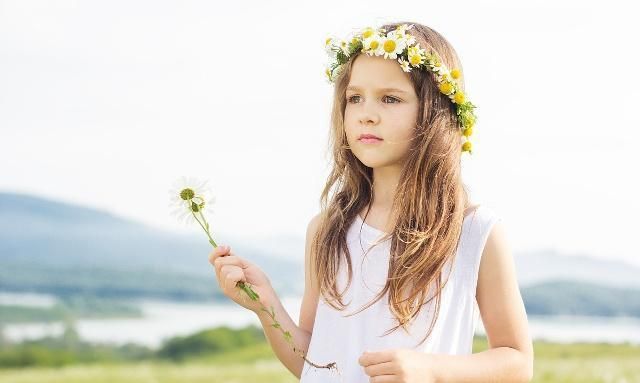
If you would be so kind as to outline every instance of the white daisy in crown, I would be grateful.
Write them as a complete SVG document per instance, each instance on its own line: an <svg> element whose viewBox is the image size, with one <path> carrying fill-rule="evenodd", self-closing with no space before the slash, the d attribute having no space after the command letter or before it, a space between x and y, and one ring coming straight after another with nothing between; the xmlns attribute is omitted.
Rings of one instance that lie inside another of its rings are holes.
<svg viewBox="0 0 640 383"><path fill-rule="evenodd" d="M374 34L369 37L363 40L363 50L370 55L382 56L383 52L383 39L379 34Z"/></svg>
<svg viewBox="0 0 640 383"><path fill-rule="evenodd" d="M439 82L446 81L450 82L454 80L453 79L450 73L450 72L446 66L439 66L441 67L436 67L437 74Z"/></svg>
<svg viewBox="0 0 640 383"><path fill-rule="evenodd" d="M397 59L398 55L402 54L402 53L406 47L404 40L396 35L391 31L387 36L383 38L382 42L382 46L383 54L384 58Z"/></svg>
<svg viewBox="0 0 640 383"><path fill-rule="evenodd" d="M408 30L412 29L414 26L415 25L401 24L394 30L395 32L404 34Z"/></svg>
<svg viewBox="0 0 640 383"><path fill-rule="evenodd" d="M424 63L426 59L425 54L425 50L420 48L418 43L414 46L410 46L407 50L407 55L408 61L413 67L418 67Z"/></svg>
<svg viewBox="0 0 640 383"><path fill-rule="evenodd" d="M349 55L349 51L348 46L349 45L347 40L340 40L339 42L339 46L342 51L345 55Z"/></svg>
<svg viewBox="0 0 640 383"><path fill-rule="evenodd" d="M336 57L336 52L334 48L333 50L334 43L335 45L335 41L333 38L329 37L325 40L325 50L328 55L333 59L337 58Z"/></svg>
<svg viewBox="0 0 640 383"><path fill-rule="evenodd" d="M398 61L403 71L408 72L412 71L411 70L410 63L402 58L401 57Z"/></svg>
<svg viewBox="0 0 640 383"><path fill-rule="evenodd" d="M413 28L413 25L402 24L398 28L391 32L390 33L394 34L398 39L404 42L405 46L409 46L415 43L416 42L415 37L410 34L407 34L406 31Z"/></svg>

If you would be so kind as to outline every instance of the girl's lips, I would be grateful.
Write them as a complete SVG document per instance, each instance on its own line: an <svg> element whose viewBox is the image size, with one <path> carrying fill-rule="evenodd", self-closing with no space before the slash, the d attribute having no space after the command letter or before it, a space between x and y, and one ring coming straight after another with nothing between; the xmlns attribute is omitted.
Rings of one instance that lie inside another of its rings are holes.
<svg viewBox="0 0 640 383"><path fill-rule="evenodd" d="M372 138L362 138L358 140L363 143L377 143L382 142L382 139Z"/></svg>

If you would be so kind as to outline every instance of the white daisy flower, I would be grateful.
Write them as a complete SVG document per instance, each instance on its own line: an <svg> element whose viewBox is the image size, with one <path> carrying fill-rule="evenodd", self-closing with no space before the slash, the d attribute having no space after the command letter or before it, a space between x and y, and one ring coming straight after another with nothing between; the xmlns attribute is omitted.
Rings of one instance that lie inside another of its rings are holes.
<svg viewBox="0 0 640 383"><path fill-rule="evenodd" d="M424 63L426 59L424 54L424 50L419 48L419 44L415 46L409 47L407 50L407 57L411 65L415 66L413 67L418 67Z"/></svg>
<svg viewBox="0 0 640 383"><path fill-rule="evenodd" d="M419 43L417 43L407 49L416 54L419 54L423 56L426 56L426 49L422 48L421 47Z"/></svg>
<svg viewBox="0 0 640 383"><path fill-rule="evenodd" d="M331 74L331 69L330 67L326 67L325 70L325 76L328 82L331 83L333 82Z"/></svg>
<svg viewBox="0 0 640 383"><path fill-rule="evenodd" d="M325 50L328 55L331 59L335 59L336 55L336 51L335 42L333 39L329 38L327 40L326 39Z"/></svg>
<svg viewBox="0 0 640 383"><path fill-rule="evenodd" d="M401 31L396 30L392 32L396 37L397 39L402 41L405 45L405 46L409 46L415 44L417 39L413 36L403 31Z"/></svg>
<svg viewBox="0 0 640 383"><path fill-rule="evenodd" d="M334 43L334 38L330 37L327 37L325 40L325 49L328 51Z"/></svg>
<svg viewBox="0 0 640 383"><path fill-rule="evenodd" d="M369 38L376 34L378 34L376 30L371 27L366 27L360 31L358 35L360 39L364 40Z"/></svg>
<svg viewBox="0 0 640 383"><path fill-rule="evenodd" d="M379 56L383 54L382 45L383 39L380 35L376 33L367 38L363 40L363 50L370 55L375 54L373 55Z"/></svg>
<svg viewBox="0 0 640 383"><path fill-rule="evenodd" d="M384 58L398 59L396 57L402 53L406 46L403 40L399 38L393 32L389 32L382 42L382 49Z"/></svg>
<svg viewBox="0 0 640 383"><path fill-rule="evenodd" d="M404 33L408 30L412 29L415 26L412 24L401 24L394 30L400 32L400 33Z"/></svg>
<svg viewBox="0 0 640 383"><path fill-rule="evenodd" d="M185 177L183 176L174 182L169 192L170 196L170 203L169 207L173 209L171 213L182 223L186 225L198 222L194 216L194 213L203 213L205 209L210 209L215 202L215 197L212 196L212 192L207 181L203 181L193 177Z"/></svg>
<svg viewBox="0 0 640 383"><path fill-rule="evenodd" d="M413 25L402 24L401 26L400 26L392 32L397 38L403 41L406 46L409 46L415 43L416 41L415 37L410 34L408 34L405 32L413 27Z"/></svg>
<svg viewBox="0 0 640 383"><path fill-rule="evenodd" d="M410 66L408 61L407 61L402 58L398 59L398 61L400 64L402 69L406 72L410 72L411 70Z"/></svg>
<svg viewBox="0 0 640 383"><path fill-rule="evenodd" d="M445 81L452 82L453 84L453 79L447 67L441 64L441 66L437 67L434 68L434 71L437 75L440 82Z"/></svg>
<svg viewBox="0 0 640 383"><path fill-rule="evenodd" d="M415 37L409 34L405 34L403 37L405 44L405 45L409 46L413 45L416 41Z"/></svg>
<svg viewBox="0 0 640 383"><path fill-rule="evenodd" d="M345 55L349 56L349 41L351 40L342 40L339 42L339 46L342 51Z"/></svg>

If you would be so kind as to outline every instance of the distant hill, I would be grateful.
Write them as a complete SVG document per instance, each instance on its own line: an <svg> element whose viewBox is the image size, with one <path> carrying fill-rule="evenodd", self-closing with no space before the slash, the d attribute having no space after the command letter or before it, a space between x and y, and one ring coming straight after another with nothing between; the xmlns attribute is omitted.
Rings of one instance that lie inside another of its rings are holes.
<svg viewBox="0 0 640 383"><path fill-rule="evenodd" d="M523 299L528 314L539 315L570 315L593 316L621 316L640 317L640 289L616 288L591 283L564 281L550 281L527 287L521 289Z"/></svg>
<svg viewBox="0 0 640 383"><path fill-rule="evenodd" d="M565 280L570 281L594 283L600 285L615 287L640 288L640 268L622 261L598 258L582 254L570 255L564 255L552 250L523 253L515 253L514 258L519 282L522 287L547 281Z"/></svg>
<svg viewBox="0 0 640 383"><path fill-rule="evenodd" d="M214 297L219 291L212 266L207 261L212 248L204 235L194 226L194 235L184 236L160 230L98 210L24 194L0 193L0 290L41 292L62 295L84 294L117 297L141 296L177 299L205 299ZM272 279L272 283L279 293L301 294L302 275L297 279L289 276L301 274L300 264L281 257L270 256L266 251L247 245L239 240L233 242L235 251L263 268Z"/></svg>

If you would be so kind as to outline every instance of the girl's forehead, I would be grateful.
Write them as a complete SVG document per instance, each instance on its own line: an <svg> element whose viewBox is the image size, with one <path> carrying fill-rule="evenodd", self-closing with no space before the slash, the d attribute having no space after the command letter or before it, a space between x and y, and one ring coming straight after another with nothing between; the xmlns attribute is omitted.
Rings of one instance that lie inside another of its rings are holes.
<svg viewBox="0 0 640 383"><path fill-rule="evenodd" d="M390 88L394 87L402 89L412 84L408 76L402 69L396 60L388 59L378 56L359 55L354 62L352 66L350 80L349 84L357 87L380 88Z"/></svg>

